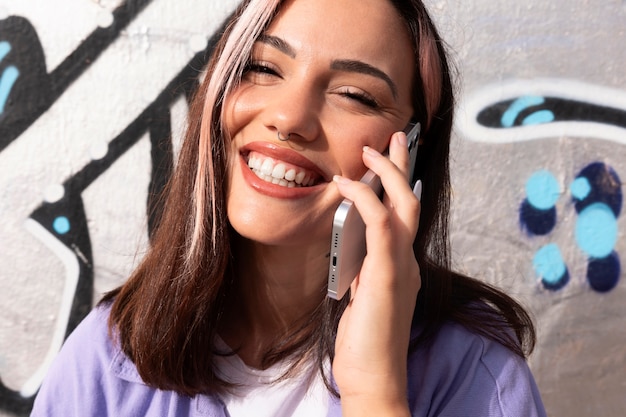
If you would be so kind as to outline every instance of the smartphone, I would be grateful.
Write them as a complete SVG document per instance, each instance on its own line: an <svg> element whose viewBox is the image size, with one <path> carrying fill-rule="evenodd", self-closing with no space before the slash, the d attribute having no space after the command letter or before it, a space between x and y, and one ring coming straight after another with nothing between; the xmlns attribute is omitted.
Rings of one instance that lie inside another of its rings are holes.
<svg viewBox="0 0 626 417"><path fill-rule="evenodd" d="M359 272L366 254L365 225L353 202L348 199L344 199L334 214L330 255L327 296L339 300L344 296L354 279ZM414 185L412 180L414 175L420 130L420 123L410 123L406 129L409 152L410 165L409 172L410 185L412 189ZM363 176L360 181L370 186L382 200L383 192L380 178L369 169Z"/></svg>

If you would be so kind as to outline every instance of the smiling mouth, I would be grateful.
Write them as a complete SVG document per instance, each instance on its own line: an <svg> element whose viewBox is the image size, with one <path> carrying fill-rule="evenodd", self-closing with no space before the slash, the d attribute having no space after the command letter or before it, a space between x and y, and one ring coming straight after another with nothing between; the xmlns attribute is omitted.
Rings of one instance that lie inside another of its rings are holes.
<svg viewBox="0 0 626 417"><path fill-rule="evenodd" d="M297 166L286 163L287 162L278 161L264 155L253 152L250 152L246 157L248 167L262 180L273 184L289 188L306 187L311 187L321 182L320 176L313 172Z"/></svg>

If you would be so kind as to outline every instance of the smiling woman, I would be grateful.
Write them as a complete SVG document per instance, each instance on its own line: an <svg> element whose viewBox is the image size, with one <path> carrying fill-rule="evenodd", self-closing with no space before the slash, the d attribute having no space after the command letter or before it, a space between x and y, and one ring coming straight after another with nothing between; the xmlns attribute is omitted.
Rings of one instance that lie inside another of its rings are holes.
<svg viewBox="0 0 626 417"><path fill-rule="evenodd" d="M242 3L229 22L190 110L189 125L177 168L168 188L164 212L148 254L124 285L108 294L68 340L37 396L33 415L253 416L468 416L545 416L534 381L524 359L534 345L534 328L524 309L507 295L476 280L454 273L449 266L447 231L449 196L448 158L453 102L452 85L443 43L420 0L249 0ZM365 224L367 254L347 296L340 302L325 298L333 215L343 197L353 201ZM423 126L414 178L408 178L410 170L405 126L419 122ZM379 176L384 188L383 199L358 179L369 169ZM407 184L417 178L422 186L421 198Z"/></svg>
<svg viewBox="0 0 626 417"><path fill-rule="evenodd" d="M363 147L367 145L380 151L385 149L393 132L403 129L412 116L411 90L413 77L412 47L407 31L393 6L379 1L362 2L354 9L347 3L341 6L328 2L297 1L285 6L253 47L241 81L228 96L224 108L224 127L231 138L229 183L227 199L228 219L238 234L253 241L274 245L279 252L288 244L291 255L300 250L317 257L324 257L328 251L332 218L341 196L332 179L335 174L358 180L366 170L361 157ZM274 165L284 165L304 174L307 187L290 187L251 174L248 164L251 156L266 163L266 172ZM279 131L288 133L290 140L283 145L276 140ZM323 277L324 265L321 261L313 274ZM319 287L325 281L315 279ZM320 27L329 28L321 32Z"/></svg>

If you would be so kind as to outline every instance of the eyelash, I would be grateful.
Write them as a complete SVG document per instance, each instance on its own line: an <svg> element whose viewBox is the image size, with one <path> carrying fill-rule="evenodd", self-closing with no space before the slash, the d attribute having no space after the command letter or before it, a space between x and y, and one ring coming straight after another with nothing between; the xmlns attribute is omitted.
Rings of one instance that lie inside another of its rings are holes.
<svg viewBox="0 0 626 417"><path fill-rule="evenodd" d="M373 97L368 94L360 92L355 92L348 89L340 94L350 99L357 101L362 104L373 109L379 108L379 104Z"/></svg>
<svg viewBox="0 0 626 417"><path fill-rule="evenodd" d="M347 98L358 102L363 105L372 109L376 109L379 108L379 104L371 95L361 92L357 92L347 89L339 94ZM278 72L270 65L259 61L251 61L244 67L244 74L254 73L267 76L279 76Z"/></svg>
<svg viewBox="0 0 626 417"><path fill-rule="evenodd" d="M252 61L247 64L244 69L244 75L251 72L264 75L270 75L277 76L278 74L276 70L275 70L269 65L262 62Z"/></svg>

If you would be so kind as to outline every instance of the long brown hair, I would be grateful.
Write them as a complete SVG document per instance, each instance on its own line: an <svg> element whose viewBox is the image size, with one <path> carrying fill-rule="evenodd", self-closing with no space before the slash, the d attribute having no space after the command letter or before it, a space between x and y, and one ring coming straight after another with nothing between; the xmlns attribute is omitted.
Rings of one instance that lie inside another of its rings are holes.
<svg viewBox="0 0 626 417"><path fill-rule="evenodd" d="M224 390L230 386L216 373L214 356L224 354L213 347L222 314L233 293L231 242L234 232L229 226L226 211L227 138L221 125L223 101L240 79L254 42L268 26L280 6L280 0L247 0L242 3L229 20L208 65L207 74L190 107L188 128L175 172L168 185L162 217L153 235L151 247L141 263L124 285L106 295L102 302L112 304L109 326L112 334L132 361L145 382L155 388L172 390L188 395ZM415 75L413 96L414 118L422 123L424 143L420 147L416 174L424 184L419 232L413 247L422 270L422 285L413 321L425 329L411 344L411 350L427 341L445 321L454 320L481 334L499 341L520 355L531 350L534 343L534 328L525 310L507 295L476 280L453 273L449 266L448 220L450 193L448 158L454 102L453 85L443 42L420 0L391 0L409 29L415 48ZM344 302L324 299L315 311L285 335L277 335L277 344L265 354L264 365L268 366L286 358L299 357L292 363L295 370L306 359L315 358L321 370L327 358L333 359L337 325L349 297L344 297Z"/></svg>

